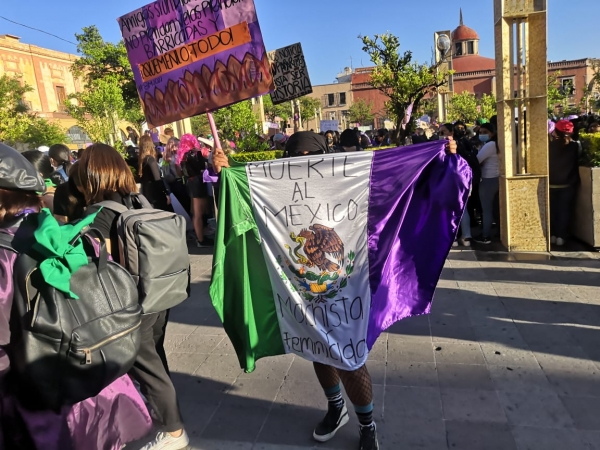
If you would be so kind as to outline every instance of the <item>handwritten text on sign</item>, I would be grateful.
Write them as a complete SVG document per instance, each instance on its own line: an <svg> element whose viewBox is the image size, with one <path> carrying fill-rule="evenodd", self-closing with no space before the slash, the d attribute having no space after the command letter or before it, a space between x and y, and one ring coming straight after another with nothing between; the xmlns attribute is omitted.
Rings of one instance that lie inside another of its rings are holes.
<svg viewBox="0 0 600 450"><path fill-rule="evenodd" d="M317 155L274 161L248 163L246 171L252 194L254 215L263 243L270 273L279 325L285 349L308 359L352 371L363 364L368 354L366 339L370 306L370 297L367 255L367 227L369 184L372 153L362 152L355 155Z"/></svg>
<svg viewBox="0 0 600 450"><path fill-rule="evenodd" d="M309 94L313 92L301 45L302 44L298 43L269 53L269 59L271 63L271 71L275 85L275 91L271 93L271 97L273 104L277 105Z"/></svg>
<svg viewBox="0 0 600 450"><path fill-rule="evenodd" d="M274 87L269 64L253 0L157 0L118 19L147 122L154 127L210 111L271 92Z"/></svg>

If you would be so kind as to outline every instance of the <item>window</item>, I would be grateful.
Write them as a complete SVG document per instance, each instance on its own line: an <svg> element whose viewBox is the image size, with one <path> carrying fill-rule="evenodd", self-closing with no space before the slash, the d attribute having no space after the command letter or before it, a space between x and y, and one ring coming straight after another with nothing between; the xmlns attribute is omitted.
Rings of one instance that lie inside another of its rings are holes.
<svg viewBox="0 0 600 450"><path fill-rule="evenodd" d="M469 41L467 45L467 54L471 55L475 54L475 45L474 41Z"/></svg>
<svg viewBox="0 0 600 450"><path fill-rule="evenodd" d="M67 99L65 90L64 86L55 86L58 107L58 111L62 112L66 111L66 109L64 105L66 103Z"/></svg>
<svg viewBox="0 0 600 450"><path fill-rule="evenodd" d="M346 93L340 93L340 105L346 105Z"/></svg>
<svg viewBox="0 0 600 450"><path fill-rule="evenodd" d="M335 94L328 94L328 106L334 106L335 104Z"/></svg>
<svg viewBox="0 0 600 450"><path fill-rule="evenodd" d="M462 43L456 43L455 46L455 56L462 56L463 54L463 48Z"/></svg>
<svg viewBox="0 0 600 450"><path fill-rule="evenodd" d="M561 89L562 93L567 95L572 96L575 94L575 80L574 76L569 78L563 78L560 80L561 84Z"/></svg>

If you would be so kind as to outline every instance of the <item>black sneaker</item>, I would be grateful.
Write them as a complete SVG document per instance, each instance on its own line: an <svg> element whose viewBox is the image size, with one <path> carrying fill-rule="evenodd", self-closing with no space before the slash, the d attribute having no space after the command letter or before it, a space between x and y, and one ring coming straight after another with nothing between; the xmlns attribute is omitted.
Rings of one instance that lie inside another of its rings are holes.
<svg viewBox="0 0 600 450"><path fill-rule="evenodd" d="M360 426L360 443L359 450L379 450L379 446L377 438L376 425L374 424L371 426Z"/></svg>
<svg viewBox="0 0 600 450"><path fill-rule="evenodd" d="M329 408L328 412L323 421L318 424L313 433L313 438L319 442L326 442L332 439L340 428L347 424L349 420L348 411L344 402L344 405L342 409Z"/></svg>
<svg viewBox="0 0 600 450"><path fill-rule="evenodd" d="M492 242L491 238L487 237L477 237L479 238L475 238L474 241L480 244L486 245L490 245Z"/></svg>

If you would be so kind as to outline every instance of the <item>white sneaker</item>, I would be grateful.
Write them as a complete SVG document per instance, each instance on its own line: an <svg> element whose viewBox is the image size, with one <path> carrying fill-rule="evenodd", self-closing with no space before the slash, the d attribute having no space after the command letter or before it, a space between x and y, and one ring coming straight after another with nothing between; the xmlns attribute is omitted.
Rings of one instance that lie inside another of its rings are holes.
<svg viewBox="0 0 600 450"><path fill-rule="evenodd" d="M452 245L453 248L455 248L459 246L459 245L458 241L454 241Z"/></svg>
<svg viewBox="0 0 600 450"><path fill-rule="evenodd" d="M184 430L181 436L177 438L173 437L169 433L165 432L158 432L154 440L150 442L139 450L178 450L185 449L189 444L189 438L187 434Z"/></svg>
<svg viewBox="0 0 600 450"><path fill-rule="evenodd" d="M551 236L551 244L553 244L553 245L557 243L557 239L556 236Z"/></svg>
<svg viewBox="0 0 600 450"><path fill-rule="evenodd" d="M557 238L556 241L556 245L559 246L563 246L565 244L565 240L562 238Z"/></svg>

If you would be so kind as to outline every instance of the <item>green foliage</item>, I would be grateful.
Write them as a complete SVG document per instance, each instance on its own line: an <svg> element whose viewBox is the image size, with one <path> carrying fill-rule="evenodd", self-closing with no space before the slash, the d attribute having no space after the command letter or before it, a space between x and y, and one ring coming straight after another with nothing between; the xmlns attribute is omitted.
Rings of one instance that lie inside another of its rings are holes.
<svg viewBox="0 0 600 450"><path fill-rule="evenodd" d="M448 121L453 122L459 120L472 124L479 118L489 119L497 113L497 104L495 96L485 94L478 100L475 95L465 91L461 94L456 94L451 97L448 108Z"/></svg>
<svg viewBox="0 0 600 450"><path fill-rule="evenodd" d="M270 95L264 95L263 98L263 104L265 113L265 117L267 121L274 122L278 116L282 120L286 122L293 116L290 102L285 102L281 104L277 105L273 105Z"/></svg>
<svg viewBox="0 0 600 450"><path fill-rule="evenodd" d="M373 105L371 102L367 103L364 99L358 99L349 109L348 119L350 123L359 123L362 127L372 123L374 118L373 109Z"/></svg>
<svg viewBox="0 0 600 450"><path fill-rule="evenodd" d="M206 136L211 133L209 122L206 113L201 115L195 116L190 119L191 124L192 132L195 136L203 135Z"/></svg>
<svg viewBox="0 0 600 450"><path fill-rule="evenodd" d="M467 90L460 94L454 94L449 101L447 117L448 121L453 122L458 120L462 120L466 123L474 123L479 114L477 100L474 94L469 93Z"/></svg>
<svg viewBox="0 0 600 450"><path fill-rule="evenodd" d="M309 96L304 96L299 99L300 111L301 118L304 125L306 125L310 119L314 119L316 111L321 107L321 103L319 100Z"/></svg>
<svg viewBox="0 0 600 450"><path fill-rule="evenodd" d="M417 117L421 117L427 114L431 118L437 114L437 110L438 106L436 97L431 97L429 98L425 98L421 101L417 110Z"/></svg>
<svg viewBox="0 0 600 450"><path fill-rule="evenodd" d="M63 129L58 125L36 115L28 110L23 101L25 94L33 90L27 83L22 84L20 78L3 75L0 78L0 142L5 142L12 144L19 142L29 144L33 147L37 147L41 145L49 145L66 142L67 138Z"/></svg>
<svg viewBox="0 0 600 450"><path fill-rule="evenodd" d="M84 129L93 141L107 143L113 142L116 125L125 108L125 104L118 78L113 76L105 76L107 77L95 79L90 82L89 88L80 93L69 95L70 99L76 100L76 104L69 102L65 104L67 111L77 122L80 127ZM119 135L114 141L119 141Z"/></svg>
<svg viewBox="0 0 600 450"><path fill-rule="evenodd" d="M600 133L580 133L580 137L584 151L584 157L586 161L586 164L592 167L600 167Z"/></svg>
<svg viewBox="0 0 600 450"><path fill-rule="evenodd" d="M76 34L78 45L77 49L81 56L72 66L72 71L75 76L83 77L87 89L93 89L95 81L109 78L115 81L120 88L124 104L118 119L123 119L140 126L145 121L133 74L125 46L122 41L117 44L104 41L97 27L93 25L82 29L82 34Z"/></svg>
<svg viewBox="0 0 600 450"><path fill-rule="evenodd" d="M370 84L389 98L386 104L386 109L389 115L395 119L396 127L392 139L399 144L410 133L414 119L414 114L411 118L411 123L403 131L401 125L406 116L409 106L413 103L413 110L418 111L421 102L425 97L437 93L438 88L447 83L450 72L439 70L441 63L431 66L413 61L412 51L407 51L400 55L400 39L388 32L382 35L376 35L372 38L368 37L359 37L363 44L363 51L369 54L371 60L376 66L371 76Z"/></svg>
<svg viewBox="0 0 600 450"><path fill-rule="evenodd" d="M230 155L231 158L238 162L243 163L259 161L265 161L278 159L283 157L283 151L274 150L276 151L249 152L245 153L238 153Z"/></svg>
<svg viewBox="0 0 600 450"><path fill-rule="evenodd" d="M239 138L236 143L237 150L242 153L251 152L266 152L270 150L269 144L261 139L256 133L251 133L246 135Z"/></svg>
<svg viewBox="0 0 600 450"><path fill-rule="evenodd" d="M221 133L223 139L235 141L240 137L251 133L255 133L258 120L252 106L251 101L247 100L215 111L213 114L217 128Z"/></svg>

